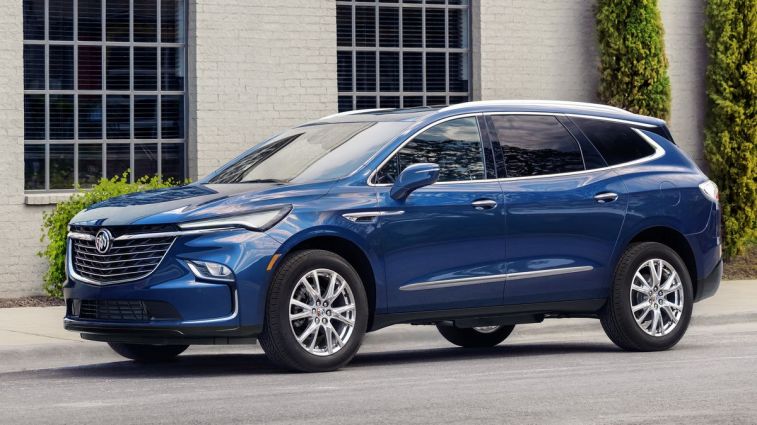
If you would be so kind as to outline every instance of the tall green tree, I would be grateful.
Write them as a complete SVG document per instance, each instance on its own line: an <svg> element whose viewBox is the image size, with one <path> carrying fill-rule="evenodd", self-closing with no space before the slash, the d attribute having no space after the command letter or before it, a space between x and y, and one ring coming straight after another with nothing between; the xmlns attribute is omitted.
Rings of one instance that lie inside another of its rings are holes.
<svg viewBox="0 0 757 425"><path fill-rule="evenodd" d="M719 186L724 219L723 224L724 250L727 257L741 253L747 241L755 237L757 226L757 0L708 0L706 8L707 20L705 34L709 55L709 62L707 70L707 92L709 104L705 138L705 152L710 168L710 174Z"/></svg>
<svg viewBox="0 0 757 425"><path fill-rule="evenodd" d="M644 115L654 116L663 119L668 119L670 110L670 82L667 74L668 62L664 47L664 32L660 14L656 0L599 0L596 15L600 60L600 78L599 97L602 102Z"/></svg>

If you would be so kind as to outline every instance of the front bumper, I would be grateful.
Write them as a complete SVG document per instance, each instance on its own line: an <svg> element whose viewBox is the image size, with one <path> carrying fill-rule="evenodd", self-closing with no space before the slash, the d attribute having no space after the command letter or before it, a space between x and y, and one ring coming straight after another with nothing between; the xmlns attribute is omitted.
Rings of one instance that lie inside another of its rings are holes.
<svg viewBox="0 0 757 425"><path fill-rule="evenodd" d="M130 282L100 285L78 280L71 264L67 265L68 279L64 287L67 311L64 321L64 329L81 333L82 338L96 341L159 344L223 344L249 341L259 334L263 322L265 297L269 280L267 265L280 244L266 234L240 230L230 230L214 233L178 237L156 270L147 277ZM196 277L186 265L188 260L204 260L225 264L234 271L235 282L207 281Z"/></svg>

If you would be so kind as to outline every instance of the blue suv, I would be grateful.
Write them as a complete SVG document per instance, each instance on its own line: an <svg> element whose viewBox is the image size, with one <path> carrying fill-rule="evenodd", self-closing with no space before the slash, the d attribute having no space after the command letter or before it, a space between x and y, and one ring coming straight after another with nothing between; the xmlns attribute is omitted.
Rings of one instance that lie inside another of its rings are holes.
<svg viewBox="0 0 757 425"><path fill-rule="evenodd" d="M359 111L331 116L293 128L260 143L200 181L190 185L121 196L94 205L72 219L68 239L65 327L89 340L108 342L117 353L140 362L172 359L193 344L260 343L271 361L287 369L323 372L345 366L356 353L365 334L397 323L434 324L447 340L462 347L490 347L502 342L517 324L536 323L548 318L597 317L611 340L625 350L648 351L669 349L682 338L690 321L693 303L716 293L722 273L718 189L676 145L664 121L601 105L560 102L499 101L468 103L450 107Z"/></svg>

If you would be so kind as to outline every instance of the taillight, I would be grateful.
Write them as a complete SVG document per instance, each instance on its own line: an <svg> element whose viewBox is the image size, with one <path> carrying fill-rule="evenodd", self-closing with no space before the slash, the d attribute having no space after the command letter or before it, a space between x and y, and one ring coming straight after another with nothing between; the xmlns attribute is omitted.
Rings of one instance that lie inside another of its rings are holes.
<svg viewBox="0 0 757 425"><path fill-rule="evenodd" d="M719 198L719 193L717 185L713 181L709 180L708 181L701 183L699 187L703 194L709 199L714 202L718 202Z"/></svg>

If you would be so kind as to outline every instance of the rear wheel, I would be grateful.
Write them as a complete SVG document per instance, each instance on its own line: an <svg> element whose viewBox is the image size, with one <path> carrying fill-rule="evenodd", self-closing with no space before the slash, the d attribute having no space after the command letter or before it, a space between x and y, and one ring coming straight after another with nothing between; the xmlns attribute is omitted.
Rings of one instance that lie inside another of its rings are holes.
<svg viewBox="0 0 757 425"><path fill-rule="evenodd" d="M361 280L354 268L341 257L331 252L322 250L308 250L299 252L285 259L273 280L270 292L264 329L259 338L261 346L271 361L282 367L296 371L313 372L331 371L342 367L351 360L359 348L367 326L368 306L366 294Z"/></svg>
<svg viewBox="0 0 757 425"><path fill-rule="evenodd" d="M465 328L458 328L451 324L444 323L440 323L436 325L442 336L450 342L461 347L470 348L494 347L506 339L514 329L514 325L485 326L481 327Z"/></svg>
<svg viewBox="0 0 757 425"><path fill-rule="evenodd" d="M633 351L656 351L668 349L676 344L685 334L691 317L693 300L693 286L685 264L678 254L668 246L654 242L644 242L631 245L622 256L616 269L612 293L600 316L602 325L609 338L622 349Z"/></svg>
<svg viewBox="0 0 757 425"><path fill-rule="evenodd" d="M115 343L108 343L111 348L117 353L122 356L135 361L147 363L156 362L162 362L172 360L187 349L189 345L155 345L137 344Z"/></svg>

